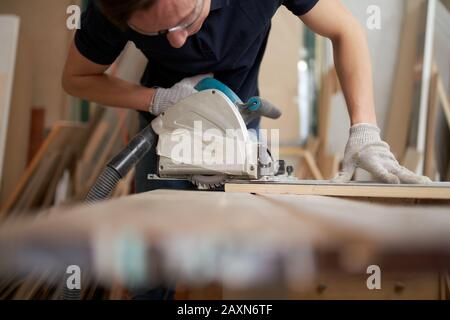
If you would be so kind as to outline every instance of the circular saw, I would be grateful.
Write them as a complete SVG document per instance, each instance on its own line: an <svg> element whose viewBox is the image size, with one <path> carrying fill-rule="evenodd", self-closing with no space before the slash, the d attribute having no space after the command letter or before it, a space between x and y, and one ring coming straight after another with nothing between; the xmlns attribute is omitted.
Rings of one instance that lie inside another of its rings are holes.
<svg viewBox="0 0 450 320"><path fill-rule="evenodd" d="M217 189L230 180L258 180L277 175L278 169L277 161L274 161L265 143L259 141L256 133L247 129L247 124L256 118L263 116L275 119L281 116L281 112L271 104L258 97L253 97L244 104L233 91L222 83L212 78L208 78L201 81L196 87L198 92L180 101L155 119L150 125L159 137L156 151L159 159L157 175L149 175L149 179L180 180L189 180L201 190Z"/></svg>

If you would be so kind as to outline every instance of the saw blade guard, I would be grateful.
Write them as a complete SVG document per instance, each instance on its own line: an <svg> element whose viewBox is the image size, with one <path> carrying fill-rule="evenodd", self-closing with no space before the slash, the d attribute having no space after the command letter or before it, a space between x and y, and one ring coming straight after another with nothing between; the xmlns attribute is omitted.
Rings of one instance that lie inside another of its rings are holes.
<svg viewBox="0 0 450 320"><path fill-rule="evenodd" d="M152 127L159 137L157 152L160 158L159 171L161 177L170 177L184 175L221 175L256 178L258 173L258 142L251 138L241 115L233 102L229 99L227 95L216 89L210 89L193 94L170 108L152 122Z"/></svg>

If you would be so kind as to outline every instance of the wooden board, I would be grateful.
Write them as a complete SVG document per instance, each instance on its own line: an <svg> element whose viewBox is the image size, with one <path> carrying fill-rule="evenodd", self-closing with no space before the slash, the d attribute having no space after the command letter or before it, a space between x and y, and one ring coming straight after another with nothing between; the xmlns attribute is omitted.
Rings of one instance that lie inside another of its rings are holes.
<svg viewBox="0 0 450 320"><path fill-rule="evenodd" d="M54 202L55 198L56 190L61 179L64 173L64 171L70 167L71 162L74 162L75 157L73 148L69 145L64 151L63 149L60 160L57 165L52 169L54 169L51 175L50 182L47 188L44 200L41 205L42 208L46 208L51 206Z"/></svg>
<svg viewBox="0 0 450 320"><path fill-rule="evenodd" d="M280 130L280 143L287 144L299 142L299 132L302 130L299 115L299 106L294 97L298 97L298 77L297 72L291 70L296 70L299 59L298 50L301 45L302 31L297 18L292 13L282 6L277 11L273 19L272 27L263 61L261 65L261 69L259 81L261 96L276 105L282 111L283 116L276 120L263 117L261 120L261 127L264 129L276 129ZM279 81L273 74L283 74L283 81Z"/></svg>
<svg viewBox="0 0 450 320"><path fill-rule="evenodd" d="M297 183L227 183L225 186L225 192L237 192L267 194L281 194L314 195L348 197L388 198L415 199L435 199L450 200L450 183L434 183L428 186L420 185L393 185L370 183L333 184L328 181L301 181Z"/></svg>
<svg viewBox="0 0 450 320"><path fill-rule="evenodd" d="M437 88L439 99L439 101L441 104L445 114L447 122L450 128L450 98L448 97L441 77L438 77L437 84Z"/></svg>
<svg viewBox="0 0 450 320"><path fill-rule="evenodd" d="M319 180L324 180L323 176L319 169L315 160L313 154L310 150L299 147L281 147L280 150L280 155L285 156L293 156L297 157L302 160L304 165L308 170L311 174L314 179ZM313 148L314 150L314 145Z"/></svg>
<svg viewBox="0 0 450 320"><path fill-rule="evenodd" d="M420 91L419 104L416 112L417 120L413 129L410 133L411 141L415 142L415 146L419 152L425 152L427 133L427 127L429 107L429 95L431 79L433 71L433 57L435 49L434 41L435 41L436 12L439 1L428 1L425 9L426 15L424 35L424 47L423 56L420 57L421 74L420 81L420 88L419 86L419 82L417 87ZM424 170L420 170L417 174L423 174ZM440 9L446 10L444 7ZM416 136L412 136L414 133Z"/></svg>
<svg viewBox="0 0 450 320"><path fill-rule="evenodd" d="M36 155L21 177L21 178L13 193L8 199L0 212L0 215L5 214L11 210L19 199L36 172L41 164L52 151L62 150L63 146L67 145L67 143L72 143L72 145L79 145L73 140L81 136L85 127L85 126L79 124L61 121L56 123Z"/></svg>
<svg viewBox="0 0 450 320"><path fill-rule="evenodd" d="M52 152L45 155L43 159L42 163L33 174L30 180L26 183L25 187L21 192L19 197L12 210L9 214L13 214L15 212L22 212L28 210L35 209L39 207L39 203L44 195L52 178L53 178L54 170L58 165L57 165L60 160L60 154L57 152Z"/></svg>
<svg viewBox="0 0 450 320"><path fill-rule="evenodd" d="M418 1L405 1L405 11L401 38L400 38L397 69L395 76L395 81L393 86L390 107L385 119L386 123L385 128L384 137L387 143L389 143L391 150L398 159L402 159L406 150L412 111L413 105L413 97L415 73L414 67L417 62L417 55L421 54L424 50L418 50L419 27L424 6L426 1L420 0Z"/></svg>
<svg viewBox="0 0 450 320"><path fill-rule="evenodd" d="M237 193L159 190L92 205L67 209L55 208L39 216L12 220L0 225L0 253L2 265L14 264L14 257L25 257L17 254L38 251L42 255L31 255L29 260L21 258L22 268L41 266L48 269L52 263L64 263L65 258L77 257L80 266L84 269L85 264L96 263L95 267L102 279L111 279L110 285L117 283L117 278L111 276L111 266L108 260L118 256L108 256L121 242L122 236L132 233L140 244L156 250L148 250L150 262L167 264L161 266L169 278L187 275L182 270L192 272L207 255L214 259L215 255L226 254L227 263L239 262L245 253L245 264L251 260L256 249L256 263L264 263L264 278L280 273L279 265L275 264L272 274L270 261L286 260L284 266L291 266L294 262L299 271L308 268L313 278L317 271L327 267L340 272L360 270L365 276L367 265L379 264L385 273L389 270L425 270L449 259L450 225L449 205L420 206L410 205L390 206L330 197L286 195L256 195ZM182 261L158 258L169 256L179 250L184 253ZM434 258L424 259L424 254L443 254L440 259ZM33 259L48 259L46 263L34 263ZM205 273L200 273L194 279L201 280ZM301 254L299 260L292 259L297 252ZM290 276L282 280L291 283Z"/></svg>
<svg viewBox="0 0 450 320"><path fill-rule="evenodd" d="M402 162L402 165L413 172L417 172L418 169L419 171L419 166L422 161L423 161L423 157L422 153L418 152L417 149L413 148L414 147L409 147L406 151L405 157L404 158Z"/></svg>
<svg viewBox="0 0 450 320"><path fill-rule="evenodd" d="M318 160L320 168L322 169L321 158L323 156L327 153L329 145L329 132L331 117L330 119L331 109L331 100L334 95L340 90L339 82L335 68L330 68L326 73L322 75L322 87L320 93L318 105L318 138L320 142L318 149Z"/></svg>
<svg viewBox="0 0 450 320"><path fill-rule="evenodd" d="M435 147L436 141L436 123L438 112L438 85L439 75L436 70L436 68L434 65L434 71L431 77L430 83L429 100L428 112L427 117L426 140L424 156L424 174L434 180L436 173Z"/></svg>
<svg viewBox="0 0 450 320"><path fill-rule="evenodd" d="M86 153L84 155L87 159L91 159L90 164L84 167L85 172L81 172L79 171L82 167L78 166L77 170L78 170L77 176L80 177L88 173L88 176L82 180L82 187L77 183L81 188L76 196L77 199L81 200L87 195L90 189L95 183L98 177L104 169L106 164L114 154L112 153L115 151L114 147L121 142L120 135L125 122L125 117L120 117L116 110L108 110L105 114L105 121L108 121L103 129L103 122L99 123L98 129L99 136L94 135L95 141L90 141L98 147L94 148L88 148ZM107 131L104 131L108 129L112 129L112 133ZM86 165L85 160L80 164Z"/></svg>
<svg viewBox="0 0 450 320"><path fill-rule="evenodd" d="M6 95L6 76L0 73L0 124L1 128L0 137L0 185L1 185L3 165L4 158L4 154L6 142L6 137L8 125L9 107L4 102Z"/></svg>
<svg viewBox="0 0 450 320"><path fill-rule="evenodd" d="M31 118L29 140L28 155L28 159L27 164L29 164L37 153L45 138L45 109L37 107L36 108L32 108L31 113Z"/></svg>

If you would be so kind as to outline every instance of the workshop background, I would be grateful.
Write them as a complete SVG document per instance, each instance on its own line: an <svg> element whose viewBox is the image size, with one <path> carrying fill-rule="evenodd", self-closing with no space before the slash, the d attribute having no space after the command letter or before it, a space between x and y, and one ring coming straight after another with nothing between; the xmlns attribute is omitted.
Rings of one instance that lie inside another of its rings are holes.
<svg viewBox="0 0 450 320"><path fill-rule="evenodd" d="M83 7L86 3L74 0L0 0L0 216L11 217L22 212L63 205L67 206L82 200L111 157L126 144L138 129L136 112L104 107L69 96L62 89L61 78L68 47L75 31L67 29L66 23L71 13L66 10L72 5ZM377 117L383 136L400 162L411 170L428 175L435 181L450 181L450 10L450 0L343 0L344 4L358 19L365 28L372 57ZM295 167L295 176L304 179L329 179L337 173L342 159L350 125L344 99L333 67L331 42L314 34L283 6L273 19L273 27L260 75L261 96L283 109L283 117L278 120L263 120L263 128L280 129L280 156ZM137 83L147 62L131 43L108 72ZM120 183L113 196L120 197L133 193L133 172ZM29 290L12 289L0 291L0 298L30 294ZM368 179L365 172L357 172L357 179Z"/></svg>

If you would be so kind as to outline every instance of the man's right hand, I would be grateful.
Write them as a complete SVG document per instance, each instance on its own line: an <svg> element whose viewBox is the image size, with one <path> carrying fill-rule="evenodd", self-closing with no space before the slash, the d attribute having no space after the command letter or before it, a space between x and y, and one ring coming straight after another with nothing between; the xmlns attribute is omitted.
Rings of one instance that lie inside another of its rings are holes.
<svg viewBox="0 0 450 320"><path fill-rule="evenodd" d="M205 78L212 77L212 74L205 74L183 79L182 81L176 84L171 88L167 89L161 88L157 88L152 102L149 109L149 112L157 116L166 111L170 107L174 105L183 99L193 94L198 92L195 88L196 85Z"/></svg>

